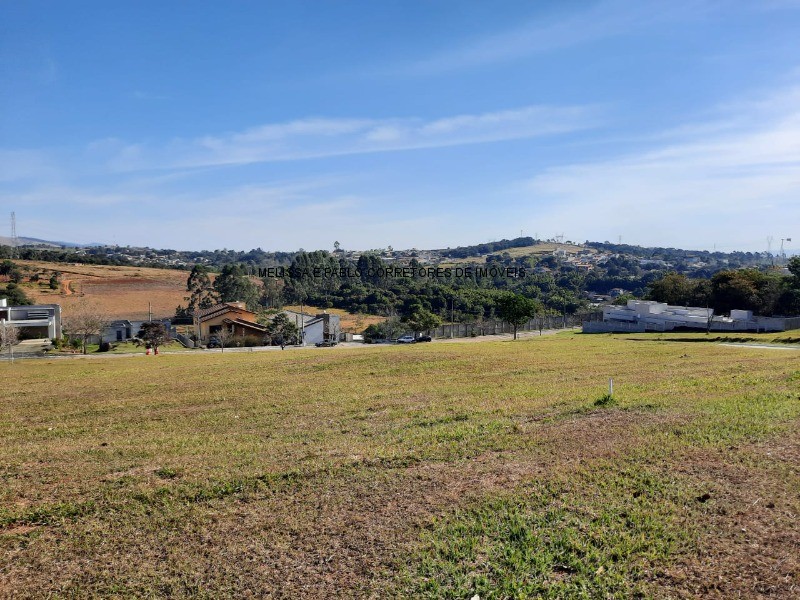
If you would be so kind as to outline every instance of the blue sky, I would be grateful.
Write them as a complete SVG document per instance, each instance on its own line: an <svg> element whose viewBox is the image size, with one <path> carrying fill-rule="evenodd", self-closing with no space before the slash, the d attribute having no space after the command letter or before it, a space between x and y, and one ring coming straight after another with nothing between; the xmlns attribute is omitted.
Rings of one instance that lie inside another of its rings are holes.
<svg viewBox="0 0 800 600"><path fill-rule="evenodd" d="M218 248L281 250L331 248L336 239L346 248L447 247L525 235L641 244L727 250L766 250L767 238L800 236L800 1L543 2L392 1L336 2L48 2L0 0L0 206L16 213L19 236L187 249Z"/></svg>

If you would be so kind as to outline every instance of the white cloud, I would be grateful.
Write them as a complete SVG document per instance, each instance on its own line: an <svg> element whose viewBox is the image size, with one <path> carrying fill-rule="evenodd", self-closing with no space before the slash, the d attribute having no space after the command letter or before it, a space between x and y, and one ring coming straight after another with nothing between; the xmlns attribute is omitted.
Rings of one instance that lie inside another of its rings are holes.
<svg viewBox="0 0 800 600"><path fill-rule="evenodd" d="M707 10L708 2L687 0L672 2L630 2L618 0L606 0L589 5L581 2L579 11L565 14L559 10L568 4L560 5L558 14L536 18L510 30L474 39L463 45L406 65L398 70L400 74L419 75L431 75L465 68L485 66L591 42L630 32L639 32L648 25L684 18L695 18Z"/></svg>
<svg viewBox="0 0 800 600"><path fill-rule="evenodd" d="M374 119L306 119L257 127L240 132L219 136L206 136L190 140L175 140L162 148L141 144L121 145L118 140L106 140L91 144L92 153L106 153L108 164L119 171L154 168L183 168L295 160L355 154L454 146L566 133L595 126L598 122L598 108L587 106L558 107L546 106L529 106L518 109L478 114L469 114L430 120L416 118Z"/></svg>
<svg viewBox="0 0 800 600"><path fill-rule="evenodd" d="M727 239L728 245L760 250L767 235L793 235L793 231L783 231L800 225L800 107L790 100L798 96L798 89L789 89L765 102L754 103L733 121L726 113L724 126L716 127L714 123L681 129L684 139L654 148L644 153L591 163L564 165L550 169L535 177L524 186L524 194L550 206L545 214L538 214L539 229L565 230L574 239L615 239L619 235L633 243L709 248ZM747 124L732 129L734 122Z"/></svg>
<svg viewBox="0 0 800 600"><path fill-rule="evenodd" d="M59 171L43 152L31 150L8 150L0 149L0 182L10 182L51 177Z"/></svg>

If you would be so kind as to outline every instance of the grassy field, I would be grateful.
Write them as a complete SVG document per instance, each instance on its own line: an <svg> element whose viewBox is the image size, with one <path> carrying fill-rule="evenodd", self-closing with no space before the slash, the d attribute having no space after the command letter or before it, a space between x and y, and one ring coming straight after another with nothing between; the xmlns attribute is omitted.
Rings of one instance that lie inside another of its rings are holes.
<svg viewBox="0 0 800 600"><path fill-rule="evenodd" d="M103 353L99 353L99 344L87 344L87 354L94 356L96 355L101 356L104 354L146 354L146 347L143 345L137 345L131 342L114 342L110 351ZM173 341L159 347L159 353L180 352L185 352L187 349L178 342ZM56 350L52 351L55 355L69 355L82 354L82 349L64 349L60 351Z"/></svg>
<svg viewBox="0 0 800 600"><path fill-rule="evenodd" d="M558 249L564 250L571 253L577 253L586 249L584 247L572 244L544 242L531 246L513 248L509 248L501 253L507 252L513 257L544 255L549 255Z"/></svg>
<svg viewBox="0 0 800 600"><path fill-rule="evenodd" d="M332 308L325 309L306 306L294 305L288 305L283 308L299 312L302 308L303 312L310 314L317 314L325 311L331 314L340 316L340 326L342 331L356 333L362 333L369 325L382 323L388 318L376 315L354 314L342 309Z"/></svg>
<svg viewBox="0 0 800 600"><path fill-rule="evenodd" d="M562 334L512 342L458 343L234 354L189 354L83 360L35 360L0 365L0 597L423 597L434 598L619 597L793 597L800 586L800 432L800 352L698 343L699 335L627 336ZM609 376L614 378L615 397L603 400Z"/></svg>

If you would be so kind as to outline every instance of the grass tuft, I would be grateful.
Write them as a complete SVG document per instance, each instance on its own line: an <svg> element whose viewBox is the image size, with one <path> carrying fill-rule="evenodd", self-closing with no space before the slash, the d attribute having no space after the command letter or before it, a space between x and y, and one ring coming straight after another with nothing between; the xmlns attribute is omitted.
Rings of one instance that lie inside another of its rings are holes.
<svg viewBox="0 0 800 600"><path fill-rule="evenodd" d="M616 405L617 401L613 395L608 393L606 393L594 401L594 406L599 407L611 407Z"/></svg>

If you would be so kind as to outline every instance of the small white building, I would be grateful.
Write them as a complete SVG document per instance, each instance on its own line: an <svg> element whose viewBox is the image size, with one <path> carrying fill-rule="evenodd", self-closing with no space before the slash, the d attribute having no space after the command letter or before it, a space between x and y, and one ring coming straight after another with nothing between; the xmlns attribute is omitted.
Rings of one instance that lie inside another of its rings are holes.
<svg viewBox="0 0 800 600"><path fill-rule="evenodd" d="M43 338L53 339L61 336L61 306L56 304L18 306L7 306L7 299L3 298L0 302L0 322L13 326L21 330L21 336L28 338Z"/></svg>
<svg viewBox="0 0 800 600"><path fill-rule="evenodd" d="M314 315L290 310L284 310L283 312L291 322L295 323L298 328L303 331L305 345L311 345L325 341L339 341L341 330L339 316L325 312Z"/></svg>

